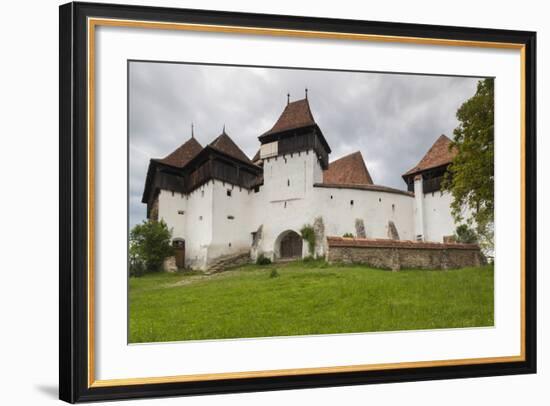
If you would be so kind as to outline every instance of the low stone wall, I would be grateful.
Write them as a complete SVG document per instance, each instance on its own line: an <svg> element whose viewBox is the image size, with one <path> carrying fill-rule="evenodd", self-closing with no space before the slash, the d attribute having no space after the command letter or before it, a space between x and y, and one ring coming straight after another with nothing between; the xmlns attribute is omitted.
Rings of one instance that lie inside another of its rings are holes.
<svg viewBox="0 0 550 406"><path fill-rule="evenodd" d="M480 266L483 262L479 246L475 244L443 243L420 242L379 239L367 239L332 237L327 237L328 249L327 261L330 263L363 264L378 268L397 270L404 268L427 269L448 269L472 266Z"/></svg>

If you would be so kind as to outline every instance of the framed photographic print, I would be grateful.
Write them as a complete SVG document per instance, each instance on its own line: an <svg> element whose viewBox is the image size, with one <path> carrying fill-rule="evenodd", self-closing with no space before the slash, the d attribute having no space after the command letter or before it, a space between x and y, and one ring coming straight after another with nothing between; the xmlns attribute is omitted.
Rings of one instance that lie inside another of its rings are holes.
<svg viewBox="0 0 550 406"><path fill-rule="evenodd" d="M531 32L69 2L60 7L60 398L68 402L316 387L529 373L536 372L536 250L535 33Z"/></svg>

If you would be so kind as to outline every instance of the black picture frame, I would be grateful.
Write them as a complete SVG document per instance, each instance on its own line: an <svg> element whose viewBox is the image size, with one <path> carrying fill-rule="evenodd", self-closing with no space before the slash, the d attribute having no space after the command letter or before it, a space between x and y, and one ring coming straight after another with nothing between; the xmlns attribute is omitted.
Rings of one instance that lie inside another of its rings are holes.
<svg viewBox="0 0 550 406"><path fill-rule="evenodd" d="M60 7L60 33L59 37L60 61L59 115L60 135L60 203L59 300L60 334L59 349L60 357L59 398L70 403L77 402L136 398L259 391L458 378L536 373L536 32L365 21L167 8L86 3L68 3ZM524 202L525 254L524 309L525 357L524 361L366 371L215 380L210 381L158 383L105 387L90 387L88 380L88 282L87 278L88 252L87 238L88 233L87 148L87 17L96 17L182 23L189 23L365 34L422 38L522 44L525 52L525 195Z"/></svg>

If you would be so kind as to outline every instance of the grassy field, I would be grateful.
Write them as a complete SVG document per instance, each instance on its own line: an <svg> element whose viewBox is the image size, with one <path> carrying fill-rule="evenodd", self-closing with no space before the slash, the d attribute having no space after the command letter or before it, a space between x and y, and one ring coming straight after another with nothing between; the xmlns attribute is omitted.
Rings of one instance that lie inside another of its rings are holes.
<svg viewBox="0 0 550 406"><path fill-rule="evenodd" d="M487 326L493 325L493 270L492 266L445 271L404 270L395 272L367 268L363 266L330 266L323 262L300 262L262 266L250 265L234 270L210 276L199 274L152 274L138 278L130 278L129 303L130 308L129 333L131 343L190 340L382 331ZM278 276L270 277L275 268Z"/></svg>

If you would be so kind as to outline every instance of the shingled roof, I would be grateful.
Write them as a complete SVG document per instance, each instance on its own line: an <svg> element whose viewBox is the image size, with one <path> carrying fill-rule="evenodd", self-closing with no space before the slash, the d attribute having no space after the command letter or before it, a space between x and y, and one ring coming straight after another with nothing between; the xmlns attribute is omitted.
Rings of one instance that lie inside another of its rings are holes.
<svg viewBox="0 0 550 406"><path fill-rule="evenodd" d="M372 185L373 182L360 151L357 151L330 163L328 169L323 172L323 183L328 184L337 184L341 185L345 184L350 185Z"/></svg>
<svg viewBox="0 0 550 406"><path fill-rule="evenodd" d="M226 133L225 130L220 135L209 144L209 148L210 147L216 150L246 163L251 164L253 163L247 156L236 144Z"/></svg>
<svg viewBox="0 0 550 406"><path fill-rule="evenodd" d="M192 136L191 138L171 153L165 157L161 159L154 159L152 160L158 162L175 167L182 168L196 156L203 149L199 142Z"/></svg>
<svg viewBox="0 0 550 406"><path fill-rule="evenodd" d="M456 148L450 148L452 142L446 135L441 135L435 142L424 156L415 167L412 168L403 175L404 177L430 169L442 166L451 163L457 152Z"/></svg>
<svg viewBox="0 0 550 406"><path fill-rule="evenodd" d="M303 99L288 103L280 116L272 128L263 134L261 136L278 133L295 129L311 126L316 124L310 109L308 99Z"/></svg>

